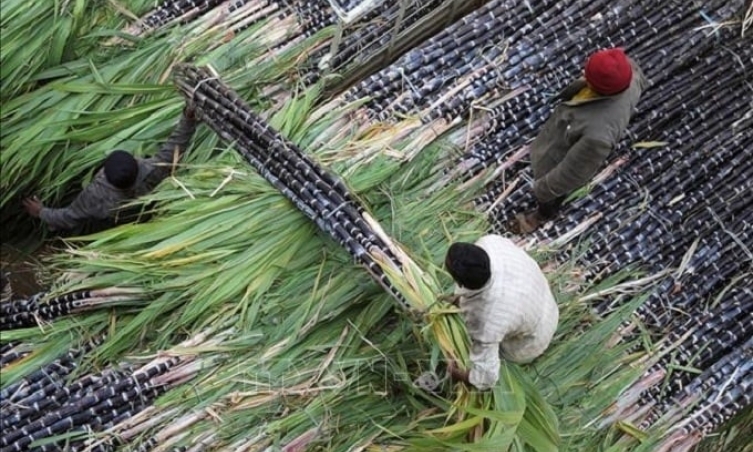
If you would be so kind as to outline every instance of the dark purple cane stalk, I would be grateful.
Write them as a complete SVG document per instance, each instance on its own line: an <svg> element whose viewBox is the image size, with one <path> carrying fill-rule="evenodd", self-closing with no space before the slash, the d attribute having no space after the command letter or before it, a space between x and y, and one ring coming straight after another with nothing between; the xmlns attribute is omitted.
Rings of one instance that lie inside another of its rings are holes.
<svg viewBox="0 0 753 452"><path fill-rule="evenodd" d="M37 371L30 374L19 381L4 388L0 393L0 407L5 409L11 404L21 400L29 394L51 382L58 381L70 374L77 366L76 361L82 356L97 346L101 344L104 339L103 337L98 337L82 345L81 348L74 349Z"/></svg>
<svg viewBox="0 0 753 452"><path fill-rule="evenodd" d="M223 3L221 0L164 0L157 8L150 12L141 19L137 25L139 30L144 31L156 29L175 21L182 20L186 21L188 18L198 16Z"/></svg>
<svg viewBox="0 0 753 452"><path fill-rule="evenodd" d="M41 321L50 321L56 318L95 307L112 302L130 299L134 293L115 289L98 289L96 290L84 290L65 294L47 299L48 293L44 292L38 293L27 299L11 300L0 305L0 328L7 330L35 326Z"/></svg>
<svg viewBox="0 0 753 452"><path fill-rule="evenodd" d="M150 382L153 378L166 373L181 362L181 358L172 358L164 362L154 365L88 393L84 393L71 398L59 408L52 411L48 411L42 416L30 422L12 429L4 430L0 442L0 452L18 451L22 450L35 441L71 430L76 426L95 425L99 420L100 415L116 411L113 417L118 415L117 409L124 411L145 407L165 389L155 386Z"/></svg>
<svg viewBox="0 0 753 452"><path fill-rule="evenodd" d="M294 144L272 129L250 110L238 96L205 70L182 65L176 79L178 86L187 96L191 97L202 114L202 119L225 140L232 142L245 158L274 186L308 217L349 251L356 261L364 265L370 274L404 306L408 306L402 295L394 288L370 253L375 247L399 269L401 265L389 247L367 223L363 216L363 207L356 202L339 179L328 173Z"/></svg>
<svg viewBox="0 0 753 452"><path fill-rule="evenodd" d="M692 380L670 399L662 401L641 424L642 429L652 425L663 415L678 416L680 410L692 407L691 412L683 415L684 419L679 423L682 434L688 434L694 431L701 431L704 436L712 431L752 402L750 391L753 386L753 341L749 338L746 343L739 346L729 353L724 355L714 364Z"/></svg>
<svg viewBox="0 0 753 452"><path fill-rule="evenodd" d="M0 423L3 430L10 428L16 428L40 417L49 410L59 408L65 403L81 394L88 394L104 387L112 385L126 377L128 372L133 372L131 368L122 370L106 370L102 373L97 375L87 375L70 384L63 385L58 382L52 383L35 391L8 408Z"/></svg>
<svg viewBox="0 0 753 452"><path fill-rule="evenodd" d="M3 355L9 352L15 347L18 345L18 342L10 342L0 345L0 355Z"/></svg>
<svg viewBox="0 0 753 452"><path fill-rule="evenodd" d="M17 361L28 355L30 352L23 344L15 342L10 342L2 346L3 351L0 351L0 368L4 367Z"/></svg>

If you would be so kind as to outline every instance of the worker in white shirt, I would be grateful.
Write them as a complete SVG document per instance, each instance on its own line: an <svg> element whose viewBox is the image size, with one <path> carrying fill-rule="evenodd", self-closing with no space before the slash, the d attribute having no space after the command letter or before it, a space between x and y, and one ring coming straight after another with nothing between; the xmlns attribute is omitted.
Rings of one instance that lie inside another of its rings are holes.
<svg viewBox="0 0 753 452"><path fill-rule="evenodd" d="M543 353L548 346L556 330L559 316L558 308L545 277L537 263L523 250L507 239L497 235L486 235L477 240L475 244L459 242L451 245L446 256L445 265L456 283L456 298L472 342L470 356L471 366L469 370L460 370L454 362L450 363L448 371L453 379L471 384L481 391L495 386L499 377L500 357L516 363L528 363Z"/></svg>

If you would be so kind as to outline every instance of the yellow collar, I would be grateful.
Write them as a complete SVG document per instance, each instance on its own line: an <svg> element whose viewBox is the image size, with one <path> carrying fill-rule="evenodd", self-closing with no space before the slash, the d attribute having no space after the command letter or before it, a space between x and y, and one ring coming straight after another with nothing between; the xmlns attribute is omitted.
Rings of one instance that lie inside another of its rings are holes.
<svg viewBox="0 0 753 452"><path fill-rule="evenodd" d="M583 88L574 96L573 96L571 100L576 101L580 101L592 99L599 97L601 97L597 92L591 89L588 85Z"/></svg>

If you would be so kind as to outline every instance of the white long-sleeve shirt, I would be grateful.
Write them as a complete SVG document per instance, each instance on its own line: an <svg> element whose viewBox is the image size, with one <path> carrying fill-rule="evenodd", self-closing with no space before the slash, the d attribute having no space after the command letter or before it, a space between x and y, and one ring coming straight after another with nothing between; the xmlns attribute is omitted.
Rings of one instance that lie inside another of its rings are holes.
<svg viewBox="0 0 753 452"><path fill-rule="evenodd" d="M536 262L523 250L517 247L512 241L497 235L485 235L474 243L486 251L490 259L491 277L482 289L472 290L460 287L456 288L463 317L472 342L469 382L477 388L483 390L495 386L499 378L500 354L506 359L519 363L530 362L544 352L554 335L558 321L559 311L546 279Z"/></svg>

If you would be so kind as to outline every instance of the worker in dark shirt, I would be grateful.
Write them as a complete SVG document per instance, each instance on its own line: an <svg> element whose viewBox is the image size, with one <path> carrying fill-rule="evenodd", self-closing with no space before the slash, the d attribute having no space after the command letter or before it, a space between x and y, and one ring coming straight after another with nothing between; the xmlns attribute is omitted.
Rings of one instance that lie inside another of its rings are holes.
<svg viewBox="0 0 753 452"><path fill-rule="evenodd" d="M510 227L513 232L529 233L556 216L565 198L574 191L587 184L605 162L625 131L646 84L641 68L618 47L595 52L588 60L585 67L585 76L574 81L558 96L562 101L555 109L531 145L531 158L534 181L533 190L538 203L538 209L517 216Z"/></svg>
<svg viewBox="0 0 753 452"><path fill-rule="evenodd" d="M36 197L24 199L23 204L29 214L44 221L50 230L67 235L96 232L126 221L121 214L120 207L127 202L150 192L171 173L172 168L186 150L195 131L196 119L193 106L187 105L179 122L167 141L162 145L157 154L149 158L135 158L128 152L117 150L108 155L101 170L97 172L93 180L74 200L69 206L60 208L45 207Z"/></svg>

